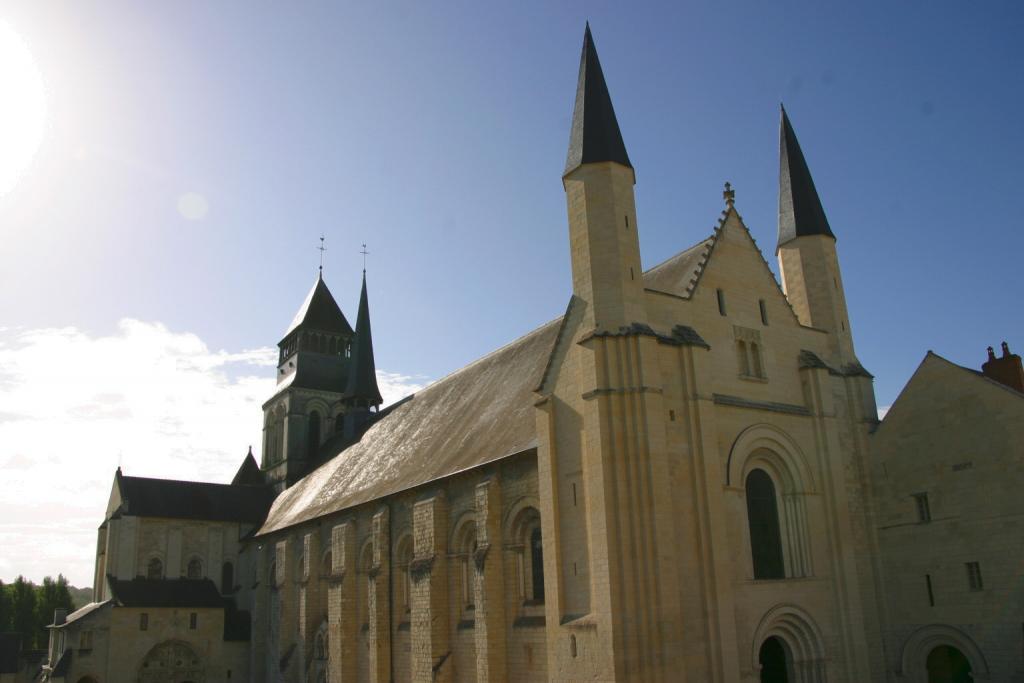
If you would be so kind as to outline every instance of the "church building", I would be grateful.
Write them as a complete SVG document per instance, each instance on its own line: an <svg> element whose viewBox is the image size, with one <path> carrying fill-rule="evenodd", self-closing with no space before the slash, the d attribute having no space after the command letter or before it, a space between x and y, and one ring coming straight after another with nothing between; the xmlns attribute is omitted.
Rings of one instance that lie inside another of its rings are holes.
<svg viewBox="0 0 1024 683"><path fill-rule="evenodd" d="M276 391L264 405L262 463L249 456L230 486L116 477L98 544L96 602L56 624L46 680L72 681L426 681L847 682L924 679L916 667L896 672L886 652L898 647L889 628L872 494L876 469L869 444L878 422L871 376L857 360L835 236L829 224L789 116L781 111L778 245L780 286L740 215L735 192L726 182L723 209L712 230L653 268L641 267L634 172L589 27L584 38L563 182L567 204L572 280L563 315L386 408L376 383L366 274L353 330L320 276L279 344Z"/></svg>

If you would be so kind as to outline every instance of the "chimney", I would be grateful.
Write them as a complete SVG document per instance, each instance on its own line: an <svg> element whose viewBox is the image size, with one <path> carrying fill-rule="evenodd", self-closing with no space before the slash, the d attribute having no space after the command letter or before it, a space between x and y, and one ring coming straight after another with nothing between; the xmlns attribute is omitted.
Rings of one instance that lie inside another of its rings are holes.
<svg viewBox="0 0 1024 683"><path fill-rule="evenodd" d="M1002 346L1002 356L997 358L991 346L987 348L988 360L982 366L982 373L986 376L1018 391L1024 392L1024 369L1020 355L1010 353L1007 342L1003 341Z"/></svg>
<svg viewBox="0 0 1024 683"><path fill-rule="evenodd" d="M59 608L54 610L54 618L53 625L58 626L63 625L66 621L68 613L68 610L63 608Z"/></svg>

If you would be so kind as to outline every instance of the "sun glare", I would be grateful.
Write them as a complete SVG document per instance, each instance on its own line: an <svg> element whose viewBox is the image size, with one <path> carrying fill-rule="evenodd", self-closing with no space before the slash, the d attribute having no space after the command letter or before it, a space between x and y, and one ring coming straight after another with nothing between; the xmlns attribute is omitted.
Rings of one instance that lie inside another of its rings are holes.
<svg viewBox="0 0 1024 683"><path fill-rule="evenodd" d="M25 42L5 23L0 20L0 93L3 103L0 107L0 197L10 192L31 162L42 141L44 130L46 110L43 79Z"/></svg>

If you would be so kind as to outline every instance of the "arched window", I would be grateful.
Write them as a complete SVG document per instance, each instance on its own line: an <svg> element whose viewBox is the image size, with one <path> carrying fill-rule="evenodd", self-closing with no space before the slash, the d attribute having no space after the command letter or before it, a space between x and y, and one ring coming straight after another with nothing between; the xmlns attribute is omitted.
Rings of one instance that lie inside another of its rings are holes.
<svg viewBox="0 0 1024 683"><path fill-rule="evenodd" d="M474 574L474 562L473 557L477 548L476 523L472 518L463 518L457 526L453 537L452 544L457 564L457 570L454 589L456 592L461 619L472 619L475 607Z"/></svg>
<svg viewBox="0 0 1024 683"><path fill-rule="evenodd" d="M543 549L541 531L539 524L531 533L529 539L530 547L532 598L535 602L544 602L545 597L544 582Z"/></svg>
<svg viewBox="0 0 1024 683"><path fill-rule="evenodd" d="M410 570L413 552L413 540L411 534L405 533L400 538L397 544L394 556L397 573L395 588L396 596L397 618L399 622L408 622L411 611L412 585Z"/></svg>
<svg viewBox="0 0 1024 683"><path fill-rule="evenodd" d="M754 579L784 579L785 573L775 487L771 477L762 469L752 469L746 480L746 499L754 575Z"/></svg>
<svg viewBox="0 0 1024 683"><path fill-rule="evenodd" d="M314 410L309 414L308 425L308 448L307 453L310 458L314 457L318 451L320 444L321 422L321 417L318 411Z"/></svg>
<svg viewBox="0 0 1024 683"><path fill-rule="evenodd" d="M161 560L155 557L150 559L147 565L147 572L146 577L149 579L159 579L163 578L163 566Z"/></svg>
<svg viewBox="0 0 1024 683"><path fill-rule="evenodd" d="M234 570L232 561L223 562L221 580L221 592L225 594L233 592L234 586Z"/></svg>
<svg viewBox="0 0 1024 683"><path fill-rule="evenodd" d="M202 561L198 558L193 558L188 562L187 569L187 579L199 579L203 578Z"/></svg>

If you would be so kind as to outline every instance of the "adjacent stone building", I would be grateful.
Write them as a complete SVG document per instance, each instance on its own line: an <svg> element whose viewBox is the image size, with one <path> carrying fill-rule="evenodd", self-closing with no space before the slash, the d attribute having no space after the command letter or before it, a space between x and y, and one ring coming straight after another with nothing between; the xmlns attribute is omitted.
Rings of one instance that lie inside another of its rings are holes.
<svg viewBox="0 0 1024 683"><path fill-rule="evenodd" d="M1001 358L996 358L991 348L982 372L961 367L929 351L874 435L872 468L888 621L891 625L886 634L887 667L905 681L1024 681L1023 631L1024 623L1024 586L1021 581L1024 554L1024 376L1020 356L1011 353L1004 342Z"/></svg>
<svg viewBox="0 0 1024 683"><path fill-rule="evenodd" d="M724 210L710 232L655 268L642 269L632 167L588 26L585 35L564 180L573 282L564 315L385 409L375 379L366 273L354 331L320 276L279 344L278 386L264 406L262 465L248 457L232 485L218 487L209 507L193 504L215 485L135 480L118 473L97 549L97 602L55 624L47 675L53 681L353 681L826 681L945 680L920 673L929 645L953 645L932 630L912 648L912 662L896 661L918 625L938 620L907 604L924 574L934 574L940 602L953 594L952 580L922 553L903 559L907 540L889 527L913 513L912 494L928 491L943 514L972 497L915 479L914 429L888 425L915 419L910 398L900 398L879 433L872 378L857 359L835 241L787 112L780 123L779 285L743 221L728 183ZM981 607L940 617L963 632L991 617L996 599L1009 598L1010 565L977 554L996 593ZM978 453L973 472L1012 471L1012 459L983 465ZM1013 658L1001 629L989 657ZM236 579L215 583L216 569L230 562ZM1019 422L1019 405L990 419ZM932 523L926 530L957 535L956 526ZM972 375L991 393L1009 390ZM93 654L81 653L86 629Z"/></svg>

